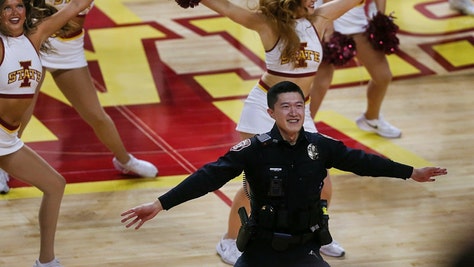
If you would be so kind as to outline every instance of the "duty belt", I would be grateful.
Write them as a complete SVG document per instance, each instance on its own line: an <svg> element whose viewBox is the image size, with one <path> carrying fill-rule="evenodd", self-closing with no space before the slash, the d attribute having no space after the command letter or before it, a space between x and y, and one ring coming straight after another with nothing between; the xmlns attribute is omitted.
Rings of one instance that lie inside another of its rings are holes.
<svg viewBox="0 0 474 267"><path fill-rule="evenodd" d="M283 251L288 249L288 248L307 243L315 238L315 233L307 233L296 235L289 234L285 233L273 232L268 231L259 229L256 235L256 239L266 239L271 241L272 248L278 251Z"/></svg>

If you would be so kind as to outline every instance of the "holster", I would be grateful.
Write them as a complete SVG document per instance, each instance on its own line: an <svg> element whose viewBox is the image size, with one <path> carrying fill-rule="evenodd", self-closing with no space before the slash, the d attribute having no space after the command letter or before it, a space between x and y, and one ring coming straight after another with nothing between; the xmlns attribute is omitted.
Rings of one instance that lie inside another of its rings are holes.
<svg viewBox="0 0 474 267"><path fill-rule="evenodd" d="M320 209L321 213L319 222L318 223L315 231L318 241L321 246L326 245L331 243L333 239L329 231L328 220L329 222L329 216L327 212L327 201L323 199L321 200L320 201Z"/></svg>
<svg viewBox="0 0 474 267"><path fill-rule="evenodd" d="M317 240L318 242L321 246L326 245L331 243L332 241L333 240L328 228L327 227L325 228L319 228L319 229L315 231Z"/></svg>
<svg viewBox="0 0 474 267"><path fill-rule="evenodd" d="M240 218L241 222L241 226L236 240L236 244L239 251L243 252L247 246L251 238L254 233L255 225L253 222L253 220L248 218L248 216L244 207L240 207L238 211Z"/></svg>
<svg viewBox="0 0 474 267"><path fill-rule="evenodd" d="M252 232L246 227L242 225L239 230L238 235L236 240L236 244L239 251L243 252L247 246L249 242L252 235Z"/></svg>

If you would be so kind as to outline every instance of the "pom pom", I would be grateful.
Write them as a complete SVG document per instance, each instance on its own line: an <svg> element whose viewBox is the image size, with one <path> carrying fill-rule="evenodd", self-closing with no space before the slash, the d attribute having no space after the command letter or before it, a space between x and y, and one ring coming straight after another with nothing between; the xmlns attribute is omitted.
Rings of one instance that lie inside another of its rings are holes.
<svg viewBox="0 0 474 267"><path fill-rule="evenodd" d="M352 37L344 35L339 32L335 31L331 36L328 42L324 42L323 47L323 61L330 63L336 66L341 66L345 64L351 60L356 54L356 46L354 41Z"/></svg>
<svg viewBox="0 0 474 267"><path fill-rule="evenodd" d="M186 9L190 7L193 8L199 5L200 0L175 0L178 5L183 8Z"/></svg>
<svg viewBox="0 0 474 267"><path fill-rule="evenodd" d="M374 49L382 51L388 55L394 53L398 50L399 40L396 34L399 28L393 21L395 18L392 13L388 16L378 11L372 18L369 22L368 26L365 32L366 35L372 45Z"/></svg>

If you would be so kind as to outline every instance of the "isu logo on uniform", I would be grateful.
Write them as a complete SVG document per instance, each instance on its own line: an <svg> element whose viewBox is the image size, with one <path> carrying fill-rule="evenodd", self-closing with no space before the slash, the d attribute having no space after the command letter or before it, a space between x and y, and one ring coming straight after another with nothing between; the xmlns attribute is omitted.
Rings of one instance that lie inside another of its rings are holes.
<svg viewBox="0 0 474 267"><path fill-rule="evenodd" d="M42 72L34 69L30 69L31 64L32 65L31 61L22 61L18 63L22 68L18 70L9 73L8 76L8 84L14 83L18 81L21 81L20 87L31 87L31 83L30 80L35 80L40 83L42 76Z"/></svg>
<svg viewBox="0 0 474 267"><path fill-rule="evenodd" d="M307 68L308 66L307 62L305 61L311 60L309 61L320 62L321 60L320 53L315 51L310 50L306 50L307 44L307 42L304 42L300 44L300 49L297 55L297 60L295 63L295 68ZM290 63L290 59L281 57L281 65Z"/></svg>

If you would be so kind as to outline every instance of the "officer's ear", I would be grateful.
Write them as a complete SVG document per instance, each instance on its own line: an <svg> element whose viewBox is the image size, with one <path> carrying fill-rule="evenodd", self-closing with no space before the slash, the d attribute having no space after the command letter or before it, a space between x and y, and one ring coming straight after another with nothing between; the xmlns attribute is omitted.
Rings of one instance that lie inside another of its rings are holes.
<svg viewBox="0 0 474 267"><path fill-rule="evenodd" d="M269 108L267 108L267 112L270 116L271 118L275 119L274 116L274 110Z"/></svg>

